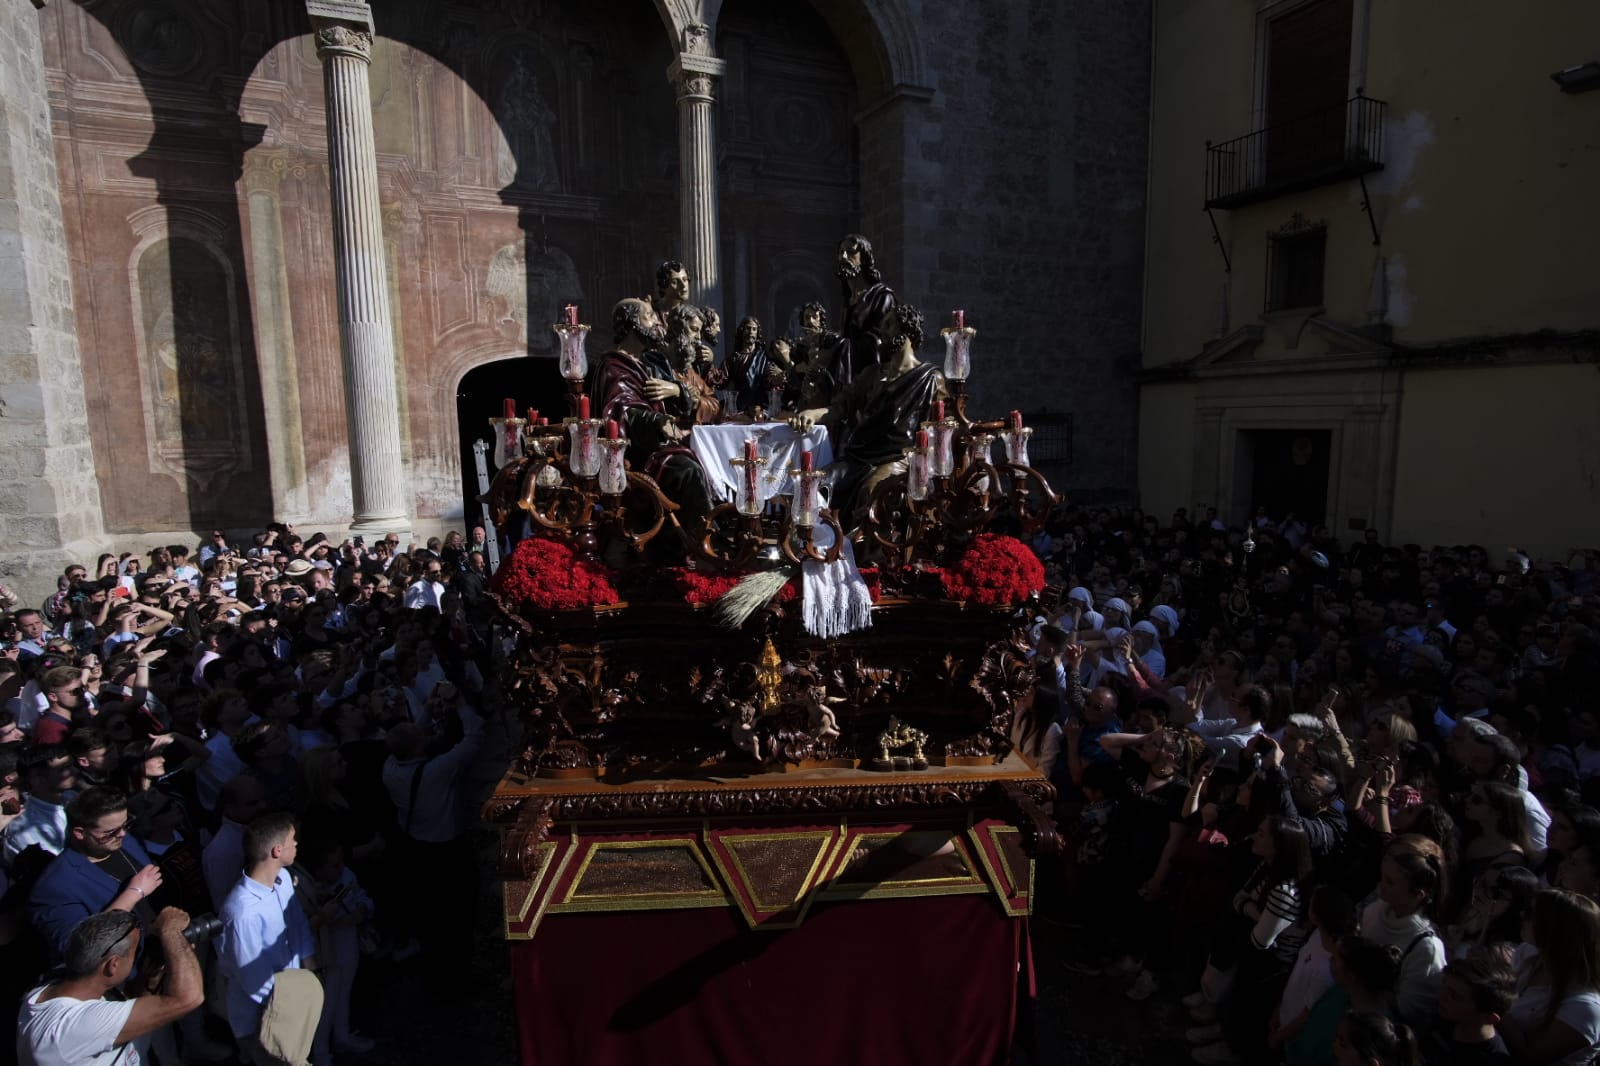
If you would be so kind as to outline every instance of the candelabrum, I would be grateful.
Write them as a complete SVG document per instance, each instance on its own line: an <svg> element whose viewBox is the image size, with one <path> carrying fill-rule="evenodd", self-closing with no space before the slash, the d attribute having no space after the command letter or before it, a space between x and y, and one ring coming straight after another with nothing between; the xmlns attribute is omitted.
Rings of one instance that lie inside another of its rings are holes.
<svg viewBox="0 0 1600 1066"><path fill-rule="evenodd" d="M869 542L897 564L906 567L919 560L941 562L959 551L970 538L987 527L1003 510L1009 511L1027 537L1038 530L1059 498L1042 475L1028 463L1027 442L1032 430L1022 424L1020 412L1013 411L1004 423L971 423L960 413L947 417L942 403L936 402L906 456L906 473L883 479L872 494L863 531ZM1006 443L1006 460L996 464L992 455L995 433Z"/></svg>
<svg viewBox="0 0 1600 1066"><path fill-rule="evenodd" d="M821 483L824 473L815 469L811 450L802 450L799 467L788 470L795 484L787 495L762 496L760 471L774 460L760 453L756 438L747 439L743 455L728 461L738 475L735 500L715 507L705 516L697 543L702 560L718 568L737 571L785 560L797 564L808 561L833 562L839 557L843 531L832 511L821 506ZM833 531L833 539L824 550L816 545L817 526L826 525Z"/></svg>
<svg viewBox="0 0 1600 1066"><path fill-rule="evenodd" d="M514 510L525 513L538 534L566 541L585 558L595 558L606 544L617 541L641 553L669 521L676 527L678 505L668 500L652 477L628 468L626 454L628 443L618 422L591 417L590 399L582 390L588 367L584 344L589 327L578 322L577 306L568 304L553 329L561 340L561 374L567 380L575 416L555 426L530 408L525 419L515 417L515 400L506 399L504 417L489 420L496 430L498 471L486 497L494 523L503 529Z"/></svg>

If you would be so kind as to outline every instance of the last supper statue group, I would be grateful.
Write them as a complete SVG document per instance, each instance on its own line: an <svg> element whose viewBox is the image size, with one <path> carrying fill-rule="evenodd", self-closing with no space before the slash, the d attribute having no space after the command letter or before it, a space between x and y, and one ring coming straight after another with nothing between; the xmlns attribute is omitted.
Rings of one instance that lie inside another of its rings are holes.
<svg viewBox="0 0 1600 1066"><path fill-rule="evenodd" d="M916 1062L933 1023L955 1017L988 1045L1008 1048L1033 887L1033 857L1061 847L1049 810L1054 792L1036 761L1047 729L1023 630L1049 598L1042 565L1026 543L1059 499L1027 458L1030 431L1017 411L991 422L967 414L974 330L956 310L941 329L944 359L923 361L926 323L881 277L869 240L852 234L837 246L844 310L837 333L819 304L801 308L799 336L769 339L755 318L740 318L721 363L712 358L722 323L690 300L690 277L676 261L661 264L655 294L616 303L605 350L591 360L576 306L554 324L571 413L555 422L511 401L494 425L498 471L485 500L496 528L516 532L489 588L502 620L517 636L500 687L523 725L515 761L483 810L502 831L500 866L524 1061L727 1062L729 1046L755 1047L748 1062L819 1061L781 1035L796 960L838 956L845 944L893 942L917 981L885 983L847 964L827 980L836 1023L858 1033L900 1018L886 1039ZM653 1021L618 1028L615 1018L641 1010ZM985 995L945 1002L980 978ZM626 942L623 955L592 947Z"/></svg>

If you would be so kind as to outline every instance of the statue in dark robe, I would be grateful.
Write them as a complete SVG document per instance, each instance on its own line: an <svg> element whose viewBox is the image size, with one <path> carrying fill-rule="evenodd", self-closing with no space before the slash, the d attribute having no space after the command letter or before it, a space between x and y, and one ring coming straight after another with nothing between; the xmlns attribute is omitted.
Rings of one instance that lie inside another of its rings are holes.
<svg viewBox="0 0 1600 1066"><path fill-rule="evenodd" d="M818 423L828 424L836 442L836 465L841 469L828 505L849 529L860 525L877 485L890 476L906 472L906 452L913 448L920 425L928 419L932 402L947 398L948 391L940 368L916 359L916 350L924 340L921 313L912 305L899 305L893 311L893 330L886 348L892 358L858 376L828 408L803 410L790 423L801 433Z"/></svg>
<svg viewBox="0 0 1600 1066"><path fill-rule="evenodd" d="M846 308L842 336L836 345L830 370L839 386L848 386L856 375L879 364L884 357L884 346L894 328L893 311L897 304L896 292L884 282L876 264L871 243L863 235L851 234L841 240L838 251L838 275L841 280Z"/></svg>
<svg viewBox="0 0 1600 1066"><path fill-rule="evenodd" d="M629 442L626 456L630 466L655 478L664 493L682 508L680 517L689 526L709 512L712 503L704 472L685 443L694 418L687 412L699 409L698 398L676 378L663 359L650 353L666 341L666 332L650 303L641 299L625 299L617 304L613 313L614 347L597 358L586 386L599 419L617 420Z"/></svg>
<svg viewBox="0 0 1600 1066"><path fill-rule="evenodd" d="M759 321L748 315L738 323L734 348L728 354L718 372L719 386L729 412L748 413L756 407L770 408L769 397L773 381L782 379L783 372L770 358Z"/></svg>
<svg viewBox="0 0 1600 1066"><path fill-rule="evenodd" d="M804 305L800 312L801 335L793 341L775 340L769 353L771 361L785 373L784 408L797 411L830 406L836 393L836 383L831 369L834 350L840 340L839 335L826 329L826 313L821 303L812 301Z"/></svg>

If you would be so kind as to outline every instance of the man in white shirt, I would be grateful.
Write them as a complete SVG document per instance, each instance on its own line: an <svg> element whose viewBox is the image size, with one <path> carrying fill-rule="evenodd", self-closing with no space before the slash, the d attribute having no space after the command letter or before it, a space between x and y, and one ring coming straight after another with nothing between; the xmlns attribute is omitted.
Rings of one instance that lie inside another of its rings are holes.
<svg viewBox="0 0 1600 1066"><path fill-rule="evenodd" d="M263 1048L263 1014L275 992L278 974L289 969L316 969L314 937L286 870L298 854L293 817L285 813L271 813L252 821L245 834L246 871L238 878L219 914L224 926L216 941L221 972L226 982L226 1014L233 1033L250 1060L260 1066L281 1066L279 1058ZM318 995L306 1036L304 1052L308 1052L322 1001ZM297 1009L312 1010L310 1003L297 1003Z"/></svg>
<svg viewBox="0 0 1600 1066"><path fill-rule="evenodd" d="M442 565L438 559L432 558L427 563L423 572L406 590L403 603L406 609L415 609L426 607L439 608L445 591Z"/></svg>
<svg viewBox="0 0 1600 1066"><path fill-rule="evenodd" d="M0 853L0 865L9 868L17 855L30 846L37 845L53 856L59 854L66 846L67 820L65 806L77 784L76 768L66 748L59 745L45 745L28 750L22 763L20 777L27 793L21 813L5 827Z"/></svg>
<svg viewBox="0 0 1600 1066"><path fill-rule="evenodd" d="M161 993L109 1001L105 996L125 983L135 965L142 933L137 917L129 911L111 910L89 916L72 932L64 957L65 975L59 980L34 989L25 997L19 1013L17 1047L20 1066L138 1066L143 1061L135 1042L192 1012L203 1003L204 991L200 965L183 932L191 920L187 913L171 907L163 909L153 922L153 932L161 946L168 970Z"/></svg>

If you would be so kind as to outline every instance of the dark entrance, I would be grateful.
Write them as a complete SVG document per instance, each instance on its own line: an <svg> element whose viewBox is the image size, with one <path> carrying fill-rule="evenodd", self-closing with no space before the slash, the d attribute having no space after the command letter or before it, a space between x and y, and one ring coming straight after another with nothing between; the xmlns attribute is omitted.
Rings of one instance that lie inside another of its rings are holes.
<svg viewBox="0 0 1600 1066"><path fill-rule="evenodd" d="M1326 521L1332 435L1330 430L1257 430L1240 432L1240 457L1248 462L1251 512L1263 506L1271 518L1280 521L1291 512L1313 527Z"/></svg>
<svg viewBox="0 0 1600 1066"><path fill-rule="evenodd" d="M463 376L456 395L465 528L480 524L482 517L473 443L481 439L490 445L487 459L490 477L495 473L492 429L488 420L502 415L505 398L514 399L519 416L525 417L530 406L555 423L568 416L567 389L555 359L519 357L499 360L476 367Z"/></svg>

